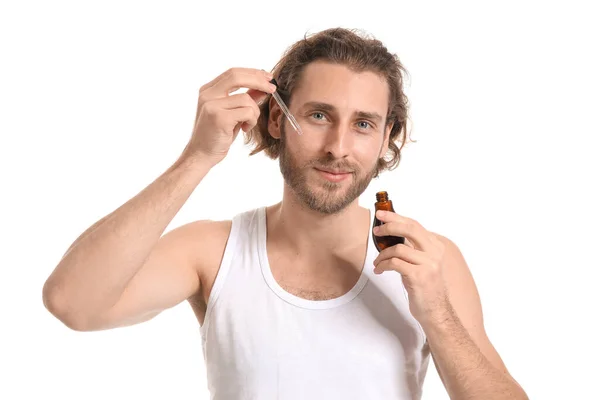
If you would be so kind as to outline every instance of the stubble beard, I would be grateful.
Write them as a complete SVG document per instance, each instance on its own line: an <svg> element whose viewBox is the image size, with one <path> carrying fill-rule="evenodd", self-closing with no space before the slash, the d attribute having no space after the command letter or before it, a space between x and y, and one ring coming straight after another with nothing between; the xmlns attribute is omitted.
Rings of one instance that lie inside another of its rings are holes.
<svg viewBox="0 0 600 400"><path fill-rule="evenodd" d="M291 189L300 201L311 210L328 215L339 213L363 193L377 173L377 161L368 173L363 173L360 167L343 159L336 159L330 154L324 157L310 161L300 166L288 150L286 139L285 124L281 124L281 150L279 156L279 165L284 181ZM352 171L350 178L352 182L349 186L346 181L338 182L323 181L318 183L318 188L313 188L308 182L308 176L315 168L338 169ZM348 187L344 190L344 185Z"/></svg>

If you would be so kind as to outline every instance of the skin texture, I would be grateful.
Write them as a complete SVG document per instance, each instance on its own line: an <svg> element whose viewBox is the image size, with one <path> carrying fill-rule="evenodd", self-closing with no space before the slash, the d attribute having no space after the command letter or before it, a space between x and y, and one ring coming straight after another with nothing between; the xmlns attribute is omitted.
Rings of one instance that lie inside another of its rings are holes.
<svg viewBox="0 0 600 400"><path fill-rule="evenodd" d="M163 236L164 229L210 169L226 156L229 146L241 128L249 129L256 124L255 102L262 100L261 92L270 90L263 83L272 77L255 70L232 70L216 78L201 88L196 126L193 137L177 162L141 193L82 234L65 255L44 287L44 301L49 310L69 327L79 330L98 330L130 325L144 321L187 299L200 323L204 320L206 304L217 274L231 225L230 221L197 221L175 229ZM267 208L267 253L274 277L283 288L300 297L319 300L337 297L348 291L359 277L367 246L364 228L371 224L368 210L358 206L358 198L373 177L378 159L385 155L391 126L384 126L388 103L388 89L384 78L372 72L355 72L341 65L316 62L308 65L291 99L289 109L302 127L303 135L297 135L275 102L271 100L268 128L270 135L282 141L283 149L279 161L284 180L283 201ZM382 251L373 266L377 272L402 274L407 284L411 312L424 328L436 367L452 399L527 399L525 393L509 374L485 332L479 296L468 267L458 248L451 240L427 230L416 221L400 215L387 213L378 216L385 224L377 234L405 235L408 242ZM250 87L249 93L232 100L225 97L239 87ZM337 178L324 171L348 173ZM364 118L364 112L378 117Z"/></svg>

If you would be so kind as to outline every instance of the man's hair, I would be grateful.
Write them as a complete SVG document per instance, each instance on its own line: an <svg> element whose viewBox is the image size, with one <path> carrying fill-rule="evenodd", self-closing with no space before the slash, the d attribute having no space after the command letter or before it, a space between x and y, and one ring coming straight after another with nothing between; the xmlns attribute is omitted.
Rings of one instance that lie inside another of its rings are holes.
<svg viewBox="0 0 600 400"><path fill-rule="evenodd" d="M346 66L356 72L370 71L379 74L387 80L389 91L389 104L386 119L385 128L393 124L390 134L388 152L384 158L378 160L376 176L384 169L392 170L398 166L401 156L400 152L407 139L407 127L409 102L404 92L404 76L407 72L396 55L389 52L382 42L359 32L359 31L340 28L333 28L308 36L289 47L272 71L279 87L278 92L285 103L289 105L290 98L301 77L302 72L307 65L318 60ZM281 153L281 141L272 137L268 131L270 94L260 106L260 116L257 124L245 137L245 144L255 144L250 156L264 151L269 158L276 159ZM400 148L396 143L400 141Z"/></svg>

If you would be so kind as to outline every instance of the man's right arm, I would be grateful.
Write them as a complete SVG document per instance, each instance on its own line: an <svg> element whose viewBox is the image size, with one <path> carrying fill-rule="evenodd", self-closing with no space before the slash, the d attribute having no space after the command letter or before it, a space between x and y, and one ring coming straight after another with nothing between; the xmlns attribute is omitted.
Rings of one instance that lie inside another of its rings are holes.
<svg viewBox="0 0 600 400"><path fill-rule="evenodd" d="M264 71L249 69L230 69L201 88L193 133L191 139L177 162L137 195L89 228L70 247L44 285L43 300L49 311L74 330L96 330L128 325L150 319L161 311L195 295L199 291L204 268L215 268L226 241L227 222L202 221L182 226L161 237L165 229L209 170L224 158L241 128L247 130L255 126L260 113L257 103L277 88L268 81L273 77ZM247 93L229 94L241 87L250 88Z"/></svg>
<svg viewBox="0 0 600 400"><path fill-rule="evenodd" d="M50 312L73 330L97 330L132 324L149 319L163 310L179 303L199 290L198 259L191 258L204 246L201 238L210 238L209 229L218 222L203 221L185 225L174 230L161 237L165 229L202 179L211 168L211 164L182 158L141 192L80 236L63 257L44 285L43 294L44 303ZM194 244L196 252L190 252Z"/></svg>

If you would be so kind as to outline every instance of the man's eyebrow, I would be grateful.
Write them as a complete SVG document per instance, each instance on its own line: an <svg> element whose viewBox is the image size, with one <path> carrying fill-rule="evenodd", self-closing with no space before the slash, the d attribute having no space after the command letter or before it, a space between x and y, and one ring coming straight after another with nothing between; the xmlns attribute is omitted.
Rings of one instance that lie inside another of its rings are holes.
<svg viewBox="0 0 600 400"><path fill-rule="evenodd" d="M384 119L380 114L375 112L370 112L360 111L356 113L356 114L359 118L368 119L376 121L381 121Z"/></svg>
<svg viewBox="0 0 600 400"><path fill-rule="evenodd" d="M327 103L311 101L306 103L301 107L304 108L315 108L320 109L326 111L334 111L335 107L332 105Z"/></svg>
<svg viewBox="0 0 600 400"><path fill-rule="evenodd" d="M302 108L313 108L320 109L324 111L335 111L335 107L331 104L320 102L316 102L308 102L303 105ZM359 118L368 119L378 121L382 121L384 118L377 112L358 111L354 114Z"/></svg>

